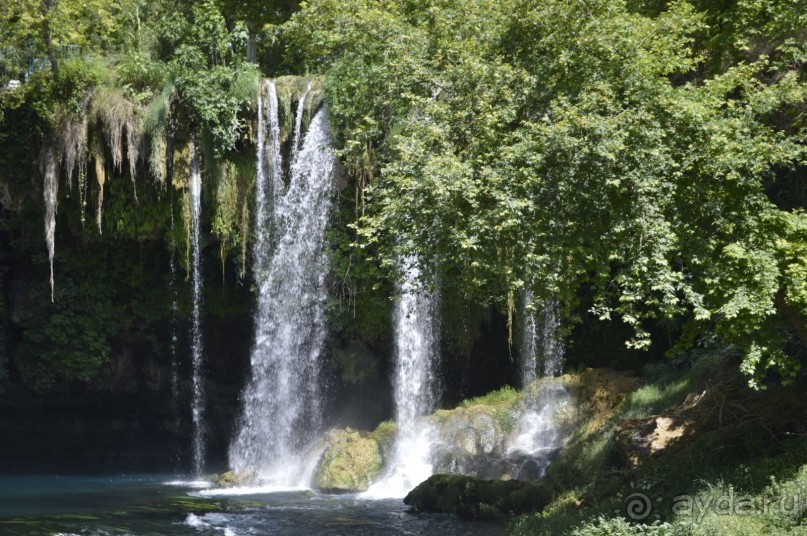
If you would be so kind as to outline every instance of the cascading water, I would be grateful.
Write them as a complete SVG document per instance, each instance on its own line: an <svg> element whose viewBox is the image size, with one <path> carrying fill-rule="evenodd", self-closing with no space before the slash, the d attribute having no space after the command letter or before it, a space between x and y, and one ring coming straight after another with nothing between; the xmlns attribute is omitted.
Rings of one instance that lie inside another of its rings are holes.
<svg viewBox="0 0 807 536"><path fill-rule="evenodd" d="M562 445L563 437L555 422L555 417L559 409L570 402L570 396L567 390L561 385L547 385L525 395L525 411L520 415L513 432L508 439L505 451L506 456L510 458L521 458L521 462L528 462L532 464L533 477L542 476L555 454ZM535 470L536 465L540 474L536 475Z"/></svg>
<svg viewBox="0 0 807 536"><path fill-rule="evenodd" d="M256 185L256 238L254 250L254 276L259 289L255 325L256 335L251 357L252 375L243 395L244 411L239 431L230 449L230 464L238 472L255 471L264 483L279 486L307 486L310 479L304 453L321 424L320 375L319 359L326 335L325 321L326 281L328 255L325 233L331 213L335 158L330 147L331 142L326 111L321 108L312 120L296 159L292 164L288 189L283 193L276 90L273 82L266 82L259 103L258 174Z"/></svg>
<svg viewBox="0 0 807 536"><path fill-rule="evenodd" d="M532 292L526 289L522 295L523 311L521 346L521 374L520 378L522 387L529 385L536 377L538 345L539 345L538 334L536 323L535 311L531 310L533 298Z"/></svg>
<svg viewBox="0 0 807 536"><path fill-rule="evenodd" d="M395 306L394 317L396 351L395 356L395 376L394 380L395 420L398 427L391 461L387 466L385 476L364 494L369 497L401 497L432 474L433 468L430 458L434 439L434 427L423 418L433 410L436 397L436 382L435 371L438 352L438 333L436 319L436 296L418 289L416 285L420 272L415 258L408 258L401 261L401 267L405 272L405 279L401 286L401 294Z"/></svg>
<svg viewBox="0 0 807 536"><path fill-rule="evenodd" d="M190 223L191 239L191 273L193 302L192 315L191 347L192 361L192 386L193 390L192 401L193 442L193 467L195 475L201 475L205 464L204 392L203 377L203 344L201 328L201 313L202 285L200 239L201 203L201 176L196 146L193 140L189 143L190 155L190 175L189 180L191 219Z"/></svg>
<svg viewBox="0 0 807 536"><path fill-rule="evenodd" d="M300 141L302 126L303 116L305 112L306 99L311 89L311 83L309 82L306 90L302 95L299 101L295 121L295 125L292 143L292 162L296 161L300 146Z"/></svg>
<svg viewBox="0 0 807 536"><path fill-rule="evenodd" d="M553 299L548 299L542 302L536 312L533 305L534 297L528 289L523 295L523 324L521 342L521 356L522 360L521 375L522 386L526 387L535 379L540 372L542 376L555 376L561 373L565 346L560 333L560 320L557 301Z"/></svg>
<svg viewBox="0 0 807 536"><path fill-rule="evenodd" d="M544 474L554 455L561 446L562 436L555 423L554 418L559 408L571 399L566 389L559 385L540 386L536 391L531 385L540 370L543 377L553 377L561 373L565 347L560 331L560 320L557 301L553 299L543 301L537 311L533 307L534 297L530 291L525 291L523 298L524 312L521 348L522 365L521 376L522 386L528 390L525 396L525 409L520 416L504 450L507 457L518 459L532 466L533 478Z"/></svg>
<svg viewBox="0 0 807 536"><path fill-rule="evenodd" d="M565 345L560 331L561 327L558 301L554 299L544 301L541 320L542 330L543 376L555 376L562 373L563 361L565 350Z"/></svg>

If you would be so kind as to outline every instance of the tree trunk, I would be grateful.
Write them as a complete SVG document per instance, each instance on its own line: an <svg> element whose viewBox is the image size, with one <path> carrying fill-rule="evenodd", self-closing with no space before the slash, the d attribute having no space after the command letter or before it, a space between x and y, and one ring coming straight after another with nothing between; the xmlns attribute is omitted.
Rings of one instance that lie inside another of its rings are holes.
<svg viewBox="0 0 807 536"><path fill-rule="evenodd" d="M40 13L42 17L42 36L48 58L51 64L51 68L55 77L59 76L58 60L52 38L52 31L49 17L52 10L55 6L58 0L41 0L40 7Z"/></svg>

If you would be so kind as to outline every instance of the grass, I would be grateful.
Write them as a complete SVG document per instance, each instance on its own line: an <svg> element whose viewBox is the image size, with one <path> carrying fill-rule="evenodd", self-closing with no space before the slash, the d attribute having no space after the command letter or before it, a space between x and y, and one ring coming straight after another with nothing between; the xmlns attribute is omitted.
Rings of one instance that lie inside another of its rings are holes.
<svg viewBox="0 0 807 536"><path fill-rule="evenodd" d="M737 429L705 430L688 440L686 448L646 462L637 471L620 463L613 434L616 424L624 419L640 419L669 412L681 404L691 392L701 393L706 380L715 380L722 370L719 359L698 363L688 370L654 370L644 376L648 383L629 394L621 408L600 428L590 433L581 425L572 437L566 455L550 466L547 478L557 490L554 502L542 512L516 519L510 526L510 533L516 536L537 535L648 535L737 536L767 534L807 534L807 437L797 436L776 440L760 428L748 428L747 433L737 434ZM659 499L660 519L654 524L636 524L624 520L625 497L637 490L633 487L638 481L647 487L647 495ZM719 498L732 498L736 503L741 498L756 506L754 511L728 514L715 508ZM710 505L710 508L687 512L686 504ZM786 508L763 508L766 502L781 505L784 498ZM691 503L676 501L685 495Z"/></svg>
<svg viewBox="0 0 807 536"><path fill-rule="evenodd" d="M520 396L520 392L510 386L506 386L496 391L493 391L484 395L463 401L459 405L459 407L466 408L479 405L495 406L508 405L515 403Z"/></svg>
<svg viewBox="0 0 807 536"><path fill-rule="evenodd" d="M685 376L668 382L657 384L649 384L641 387L628 396L622 411L619 417L623 419L636 419L645 418L659 413L666 409L680 404L693 389L695 378L690 373Z"/></svg>
<svg viewBox="0 0 807 536"><path fill-rule="evenodd" d="M393 420L385 420L378 425L374 431L370 433L370 437L382 444L389 442L393 439L397 430L397 426Z"/></svg>

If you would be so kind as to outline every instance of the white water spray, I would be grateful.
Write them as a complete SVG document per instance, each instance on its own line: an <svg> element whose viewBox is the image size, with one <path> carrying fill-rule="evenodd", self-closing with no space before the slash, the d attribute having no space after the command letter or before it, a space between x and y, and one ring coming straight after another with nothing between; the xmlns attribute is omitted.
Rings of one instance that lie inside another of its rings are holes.
<svg viewBox="0 0 807 536"><path fill-rule="evenodd" d="M204 421L203 348L201 317L202 285L200 241L201 206L201 176L196 146L193 140L189 143L190 155L190 174L189 181L191 217L191 248L192 252L191 265L192 292L193 298L191 343L192 365L192 381L193 463L194 475L201 475L205 465L205 432Z"/></svg>
<svg viewBox="0 0 807 536"><path fill-rule="evenodd" d="M544 300L536 309L532 293L528 289L522 296L524 315L521 342L521 356L522 360L521 377L522 386L526 388L538 375L547 376L558 376L562 371L563 358L565 353L565 345L560 332L561 326L557 300L551 299Z"/></svg>
<svg viewBox="0 0 807 536"><path fill-rule="evenodd" d="M534 477L543 475L551 462L554 454L561 447L562 435L554 420L556 413L561 406L570 402L570 396L566 389L559 385L539 387L537 394L528 391L525 400L525 408L516 424L515 430L508 439L505 456L527 458L536 466L539 474L533 474ZM557 300L551 299L544 300L535 310L533 294L527 289L522 297L524 314L521 347L522 366L521 375L522 386L527 389L540 373L542 377L553 377L561 373L565 347L560 330L560 319Z"/></svg>
<svg viewBox="0 0 807 536"><path fill-rule="evenodd" d="M311 89L311 83L309 82L306 90L302 95L299 101L295 121L295 125L293 137L292 154L292 162L295 162L300 148L300 141L302 126L303 116L305 112L306 99Z"/></svg>
<svg viewBox="0 0 807 536"><path fill-rule="evenodd" d="M275 486L308 486L311 468L305 453L321 424L320 369L319 359L326 335L325 321L326 279L328 255L325 233L331 213L335 158L330 147L331 142L326 112L322 108L313 118L292 168L288 189L283 192L276 94L273 82L266 82L259 107L258 174L256 185L256 237L254 253L254 275L259 291L255 323L256 337L251 357L252 375L243 395L244 411L238 434L230 448L230 464L238 472L256 471L264 483Z"/></svg>
<svg viewBox="0 0 807 536"><path fill-rule="evenodd" d="M432 475L433 467L430 457L435 438L433 426L424 417L432 412L436 399L436 377L435 370L439 351L435 296L416 288L420 272L415 258L402 259L401 267L405 272L405 279L401 287L401 295L395 306L394 317L396 350L394 387L395 419L398 427L392 456L384 476L366 492L364 496L376 498L402 497L418 484Z"/></svg>

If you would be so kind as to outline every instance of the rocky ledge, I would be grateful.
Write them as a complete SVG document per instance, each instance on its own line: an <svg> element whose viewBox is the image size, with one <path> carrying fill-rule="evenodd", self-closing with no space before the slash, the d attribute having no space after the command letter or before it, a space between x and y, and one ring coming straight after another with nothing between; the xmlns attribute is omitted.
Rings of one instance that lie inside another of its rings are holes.
<svg viewBox="0 0 807 536"><path fill-rule="evenodd" d="M462 475L452 475L438 474L431 477L416 487L405 497L404 502L417 512L452 513L471 519L492 520L508 516L540 511L551 502L553 493L550 487L541 482L530 483L512 480L508 481L488 481Z"/></svg>

